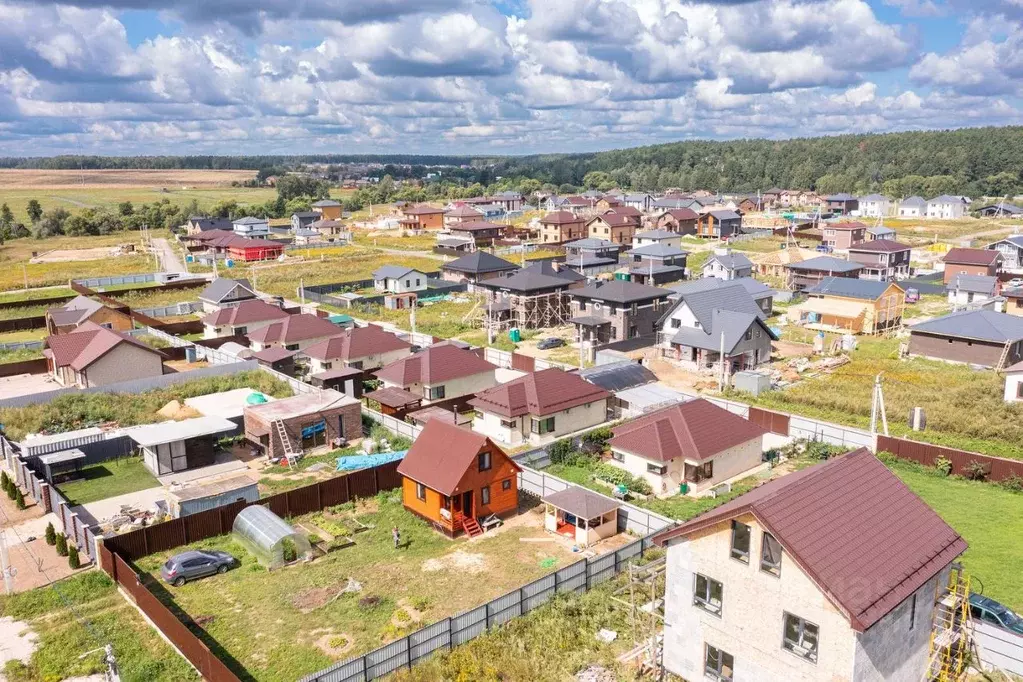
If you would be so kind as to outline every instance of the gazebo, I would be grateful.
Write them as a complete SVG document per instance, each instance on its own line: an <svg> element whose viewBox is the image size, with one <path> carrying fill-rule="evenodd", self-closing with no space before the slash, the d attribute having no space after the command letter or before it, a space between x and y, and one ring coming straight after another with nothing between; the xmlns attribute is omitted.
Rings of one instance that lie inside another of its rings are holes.
<svg viewBox="0 0 1023 682"><path fill-rule="evenodd" d="M374 401L380 404L382 414L402 418L409 412L419 409L422 402L422 396L417 395L398 387L391 387L381 388L363 395L365 399Z"/></svg>
<svg viewBox="0 0 1023 682"><path fill-rule="evenodd" d="M572 539L578 546L585 547L617 534L617 511L620 506L615 500L577 486L570 486L564 490L554 493L543 498L546 508L545 515L545 530Z"/></svg>

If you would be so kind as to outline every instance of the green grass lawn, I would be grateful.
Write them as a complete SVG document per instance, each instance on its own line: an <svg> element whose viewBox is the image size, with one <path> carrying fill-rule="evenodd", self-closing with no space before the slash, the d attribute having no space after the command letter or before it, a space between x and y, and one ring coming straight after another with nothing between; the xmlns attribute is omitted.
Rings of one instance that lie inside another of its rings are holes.
<svg viewBox="0 0 1023 682"><path fill-rule="evenodd" d="M39 358L43 357L42 349L30 349L20 348L22 349L4 351L0 349L0 364L17 362Z"/></svg>
<svg viewBox="0 0 1023 682"><path fill-rule="evenodd" d="M112 644L123 682L183 682L201 679L190 665L169 645L117 591L112 581L98 570L90 570L54 584L0 599L0 614L26 623L38 636L38 647L26 665L9 660L2 670L9 682L49 682L105 672L100 649L108 642Z"/></svg>
<svg viewBox="0 0 1023 682"><path fill-rule="evenodd" d="M950 525L964 537L970 546L963 559L964 564L973 581L972 588L1003 603L1018 612L1023 611L1023 582L1020 578L1023 562L1023 495L989 483L946 478L933 470L911 463L897 461L889 464L889 468L909 487L935 510Z"/></svg>
<svg viewBox="0 0 1023 682"><path fill-rule="evenodd" d="M490 536L473 541L447 539L401 506L400 492L389 492L338 510L342 526L351 515L372 528L355 535L356 546L339 549L310 563L267 572L248 551L225 535L192 546L225 549L240 559L242 565L224 575L189 583L181 588L167 587L159 581L157 571L170 553L161 553L138 560L146 585L172 608L201 623L207 643L247 679L292 681L350 656L366 652L432 622L479 604L577 559L563 546L547 542L521 542L519 537L543 537L542 516L530 511L527 524L505 528ZM352 643L344 651L329 655L316 645L342 636ZM334 598L351 576L363 586L360 592ZM397 524L408 547L396 551L392 545L391 528ZM419 623L410 622L409 604L421 613ZM293 519L293 523L316 522L313 514ZM543 560L554 559L552 567Z"/></svg>
<svg viewBox="0 0 1023 682"><path fill-rule="evenodd" d="M16 307L0 308L0 320L40 316L45 314L46 310L59 304L55 303L51 305L22 306Z"/></svg>
<svg viewBox="0 0 1023 682"><path fill-rule="evenodd" d="M84 466L81 479L65 483L59 484L58 488L68 499L72 505L79 505L120 495L159 486L157 479L144 467L141 458L131 457Z"/></svg>
<svg viewBox="0 0 1023 682"><path fill-rule="evenodd" d="M41 340L47 336L47 332L45 327L41 327L36 329L25 330L10 332L0 333L0 344L7 343L11 343Z"/></svg>
<svg viewBox="0 0 1023 682"><path fill-rule="evenodd" d="M76 294L69 287L47 287L48 288L22 290L14 292L0 293L0 302L6 303L9 302L38 299L57 298L65 296L72 296Z"/></svg>

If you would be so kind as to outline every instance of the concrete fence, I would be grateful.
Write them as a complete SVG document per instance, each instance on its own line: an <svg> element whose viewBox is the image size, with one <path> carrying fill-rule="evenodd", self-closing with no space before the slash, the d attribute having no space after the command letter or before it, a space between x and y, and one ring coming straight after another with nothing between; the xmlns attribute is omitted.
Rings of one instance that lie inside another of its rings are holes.
<svg viewBox="0 0 1023 682"><path fill-rule="evenodd" d="M138 309L134 311L155 318L187 315L202 310L202 304L196 300L192 302L184 302L168 306Z"/></svg>

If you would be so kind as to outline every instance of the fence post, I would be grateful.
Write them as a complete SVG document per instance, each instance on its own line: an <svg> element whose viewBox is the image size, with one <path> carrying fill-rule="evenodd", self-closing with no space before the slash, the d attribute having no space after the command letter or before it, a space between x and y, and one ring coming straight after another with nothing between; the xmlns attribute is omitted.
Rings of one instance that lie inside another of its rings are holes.
<svg viewBox="0 0 1023 682"><path fill-rule="evenodd" d="M413 665L411 647L411 642L410 635L407 635L405 639L406 641L406 650L407 667L410 671Z"/></svg>
<svg viewBox="0 0 1023 682"><path fill-rule="evenodd" d="M44 481L40 486L40 494L42 498L39 502L41 502L46 513L50 513L52 509L49 491L50 485Z"/></svg>

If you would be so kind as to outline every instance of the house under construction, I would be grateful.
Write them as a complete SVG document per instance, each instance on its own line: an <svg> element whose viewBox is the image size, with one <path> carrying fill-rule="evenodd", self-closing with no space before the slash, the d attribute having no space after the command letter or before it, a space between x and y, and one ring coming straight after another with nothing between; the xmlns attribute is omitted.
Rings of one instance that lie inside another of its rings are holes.
<svg viewBox="0 0 1023 682"><path fill-rule="evenodd" d="M905 291L896 283L840 277L826 277L816 286L806 291L808 299L789 308L787 314L789 321L809 329L838 333L861 334L889 334L901 328L905 302Z"/></svg>
<svg viewBox="0 0 1023 682"><path fill-rule="evenodd" d="M570 316L570 297L568 292L571 288L585 285L585 277L567 268L556 268L549 263L530 265L508 276L492 278L479 283L477 288L484 292L484 298L480 303L484 328L497 332L512 328L531 329L554 327L565 324Z"/></svg>

